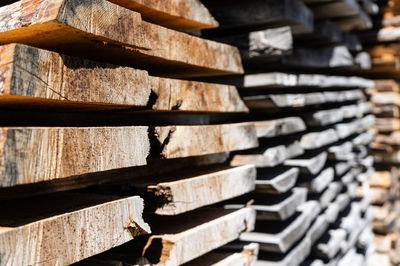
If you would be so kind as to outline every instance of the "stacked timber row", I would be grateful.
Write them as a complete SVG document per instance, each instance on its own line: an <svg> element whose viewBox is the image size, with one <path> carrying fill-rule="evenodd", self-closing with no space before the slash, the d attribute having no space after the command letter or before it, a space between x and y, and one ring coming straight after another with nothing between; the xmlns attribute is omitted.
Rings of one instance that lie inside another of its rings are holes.
<svg viewBox="0 0 400 266"><path fill-rule="evenodd" d="M230 159L231 167L253 163L257 169L256 189L252 193L224 202L225 208L234 210L248 205L256 211L255 231L241 234L239 244L258 243L260 248L256 265L362 265L373 251L370 247L372 232L369 222L373 219L369 198L357 194L358 187L366 186L373 173L373 158L368 152L368 147L374 136L371 130L374 120L364 89L374 87L373 81L355 76L346 76L370 68L370 57L363 50L358 38L353 32L370 28L372 24L365 8L355 1L340 1L254 0L242 1L204 0L205 4L220 24L220 28L203 30L200 34L207 38L238 46L243 62L245 74L225 77L209 77L202 80L223 83L237 87L251 113L239 117L236 122L249 122L255 125L259 142L259 148L234 152Z"/></svg>
<svg viewBox="0 0 400 266"><path fill-rule="evenodd" d="M0 265L66 265L76 263L84 265L115 265L126 264L181 265L197 259L227 265L231 263L249 264L256 259L258 244L233 245L228 244L255 227L255 209L247 207L230 209L210 205L248 193L255 188L256 168L250 164L229 165L230 152L258 148L258 130L253 123L236 123L228 117L246 113L248 109L234 86L184 80L188 78L243 73L239 51L235 47L186 34L182 31L218 27L216 21L199 1L84 0L21 0L2 2L0 8L0 210Z"/></svg>
<svg viewBox="0 0 400 266"><path fill-rule="evenodd" d="M399 149L400 143L399 128L399 79L399 63L400 56L399 43L400 39L399 30L399 1L376 1L379 6L379 13L373 17L375 28L358 34L371 55L373 64L371 70L363 72L364 75L375 79L375 88L368 91L376 118L374 129L377 136L371 146L375 159L375 165L376 171L370 181L368 190L363 190L363 194L370 194L374 208L374 218L372 222L374 233L374 243L378 253L370 260L370 265L400 265L400 245L399 241L400 227L400 196Z"/></svg>

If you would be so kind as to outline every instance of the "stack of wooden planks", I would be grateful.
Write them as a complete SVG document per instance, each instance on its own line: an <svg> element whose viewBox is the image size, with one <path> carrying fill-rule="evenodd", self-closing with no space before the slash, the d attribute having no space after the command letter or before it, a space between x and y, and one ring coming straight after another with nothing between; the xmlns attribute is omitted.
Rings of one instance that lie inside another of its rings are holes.
<svg viewBox="0 0 400 266"><path fill-rule="evenodd" d="M376 121L366 92L374 92L375 83L370 79L371 57L363 48L361 31L370 31L379 8L372 0L281 0L171 0L157 1L135 0L9 0L0 4L0 210L0 265L220 265L362 265L374 255L372 230L383 227L387 220L373 224L377 219L375 195L367 189L375 181L374 158L368 152L376 133L370 129ZM376 198L386 197L386 186ZM387 208L391 210L397 207L394 199ZM376 125L388 126L378 118ZM398 180L394 167L390 175Z"/></svg>
<svg viewBox="0 0 400 266"><path fill-rule="evenodd" d="M1 2L0 9L0 102L2 114L0 136L0 265L67 265L72 263L103 265L150 263L156 265L179 265L195 260L215 260L224 263L250 263L256 259L258 244L226 245L254 228L256 210L246 207L232 210L210 205L248 193L255 188L256 169L251 163L234 166L227 163L230 152L256 148L258 143L256 126L251 123L229 122L228 116L247 113L248 109L234 86L191 81L187 78L243 73L239 50L235 47L190 35L182 31L217 27L218 23L198 0L166 1L116 0L21 0Z"/></svg>
<svg viewBox="0 0 400 266"><path fill-rule="evenodd" d="M370 67L369 59L354 31L367 29L373 26L364 6L355 1L274 1L262 0L236 1L211 0L203 1L220 24L220 28L202 30L202 36L239 47L245 74L222 77L208 77L201 80L236 86L250 112L237 120L241 122L249 121L255 125L259 142L258 148L233 152L230 165L237 166L253 163L257 169L256 189L252 193L224 202L224 207L234 210L248 206L256 210L255 231L243 233L236 244L259 243L258 265L362 265L371 252L372 230L370 224L373 215L369 199L356 193L358 188L366 185L373 173L373 159L368 150L369 143L373 140L374 134L370 129L375 121L365 90L374 86L373 80L352 76Z"/></svg>

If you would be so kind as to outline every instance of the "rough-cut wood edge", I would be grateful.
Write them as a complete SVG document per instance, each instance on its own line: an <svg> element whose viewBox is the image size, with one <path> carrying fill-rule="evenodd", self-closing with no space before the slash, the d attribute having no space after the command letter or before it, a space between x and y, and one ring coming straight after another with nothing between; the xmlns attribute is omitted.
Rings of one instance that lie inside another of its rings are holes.
<svg viewBox="0 0 400 266"><path fill-rule="evenodd" d="M152 72L159 73L170 76L193 76L243 73L239 51L236 47L203 39L143 21L139 13L120 7L104 0L93 0L82 2L78 0L58 0L54 2L47 0L39 0L34 3L28 0L21 0L8 6L0 7L0 44L17 42L68 54L77 55L108 62L143 68L151 68ZM188 52L194 49L201 49L208 52L193 54ZM164 45L171 42L175 45Z"/></svg>
<svg viewBox="0 0 400 266"><path fill-rule="evenodd" d="M109 1L131 10L141 13L144 20L170 28L178 30L203 29L218 27L218 23L213 17L205 6L199 0L185 0L157 1L129 0L111 0Z"/></svg>
<svg viewBox="0 0 400 266"><path fill-rule="evenodd" d="M252 122L255 126L257 133L257 138L269 138L297 133L305 130L306 126L303 120L299 117L287 117L287 118L265 121L256 121Z"/></svg>
<svg viewBox="0 0 400 266"><path fill-rule="evenodd" d="M309 201L298 207L298 208L301 213L291 224L278 234L273 234L258 232L252 232L244 233L240 236L240 240L250 242L256 242L260 243L260 251L269 251L273 252L284 253L290 249L294 245L296 241L300 239L309 228L311 224L321 210L317 202L313 201Z"/></svg>
<svg viewBox="0 0 400 266"><path fill-rule="evenodd" d="M177 234L155 235L150 237L145 248L144 253L151 252L152 248L157 248L159 241L161 241L162 245L159 262L153 265L179 265L196 258L239 237L242 232L252 231L254 229L255 217L255 210L248 208L243 208L203 224ZM196 243L196 249L186 243ZM174 226L172 223L167 226Z"/></svg>
<svg viewBox="0 0 400 266"><path fill-rule="evenodd" d="M160 153L163 158L178 158L224 152L254 148L258 146L258 141L255 128L249 123L238 123L234 124L207 125L197 126L176 126L154 127L154 138L155 146L159 147Z"/></svg>
<svg viewBox="0 0 400 266"><path fill-rule="evenodd" d="M6 227L0 227L0 251L1 265L12 265L61 264L65 265L79 261L117 246L129 241L136 235L151 233L150 228L142 219L143 204L143 200L137 196L113 201L71 212L40 220L14 228Z"/></svg>
<svg viewBox="0 0 400 266"><path fill-rule="evenodd" d="M84 174L134 166L145 165L150 148L147 127L139 126L132 127L121 127L77 128L73 127L57 128L0 128L1 136L0 147L1 187L9 187L17 185L34 183L70 177Z"/></svg>
<svg viewBox="0 0 400 266"><path fill-rule="evenodd" d="M327 159L327 154L326 152L322 152L310 158L299 158L288 160L286 160L284 164L287 166L290 166L299 167L301 172L304 173L316 174L320 171L321 171L325 164Z"/></svg>
<svg viewBox="0 0 400 266"><path fill-rule="evenodd" d="M154 185L147 185L147 191L159 198L164 204L156 209L155 213L159 215L176 215L182 213L204 206L232 198L253 191L255 186L256 170L253 165L245 165L226 169L172 182L165 181Z"/></svg>
<svg viewBox="0 0 400 266"><path fill-rule="evenodd" d="M255 191L259 193L282 193L286 192L293 187L296 183L298 176L299 172L298 168L293 167L286 171L278 175L277 176L267 180L262 179L258 179L255 181L256 185L256 187Z"/></svg>

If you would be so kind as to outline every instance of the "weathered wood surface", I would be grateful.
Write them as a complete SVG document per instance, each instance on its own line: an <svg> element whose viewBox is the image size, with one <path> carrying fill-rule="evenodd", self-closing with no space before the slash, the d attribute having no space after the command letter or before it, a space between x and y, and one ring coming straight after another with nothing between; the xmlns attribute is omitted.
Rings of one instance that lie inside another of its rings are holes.
<svg viewBox="0 0 400 266"><path fill-rule="evenodd" d="M213 38L217 41L229 44L238 47L243 61L244 65L263 62L269 62L278 58L284 55L290 54L293 46L293 39L290 27L286 26L285 27L281 27L251 32L220 37L217 36Z"/></svg>
<svg viewBox="0 0 400 266"><path fill-rule="evenodd" d="M2 108L35 109L57 108L70 111L113 109L136 107L146 107L154 110L169 111L231 112L246 112L246 108L235 88L231 86L154 77L149 76L147 72L127 67L119 67L111 64L103 63L62 55L52 52L19 44L11 44L0 47L0 70L2 77L0 100ZM153 104L149 98L151 92L156 96Z"/></svg>
<svg viewBox="0 0 400 266"><path fill-rule="evenodd" d="M259 247L258 243L243 244L239 243L237 244L229 244L217 250L208 253L198 258L182 265L187 266L201 266L206 265L219 266L242 265L253 265L257 259Z"/></svg>
<svg viewBox="0 0 400 266"><path fill-rule="evenodd" d="M137 235L150 233L150 227L142 220L143 200L137 196L121 199L89 194L88 195L73 193L60 193L38 197L9 201L3 201L1 207L2 213L0 232L0 265L7 265L67 265L97 254L129 241Z"/></svg>
<svg viewBox="0 0 400 266"><path fill-rule="evenodd" d="M327 189L319 195L319 199L318 199L322 208L325 208L329 206L334 200L343 188L343 184L339 182L333 182L331 183L330 183Z"/></svg>
<svg viewBox="0 0 400 266"><path fill-rule="evenodd" d="M273 195L261 193L252 193L241 198L228 203L223 207L230 209L236 209L240 208L245 207L245 204L237 203L247 199L253 199L252 204L248 207L255 209L257 214L256 217L257 221L282 221L286 220L290 217L295 213L297 208L306 201L307 193L306 189L300 188L295 188L290 192L285 194L279 195Z"/></svg>
<svg viewBox="0 0 400 266"><path fill-rule="evenodd" d="M299 172L298 168L293 167L286 169L279 165L280 169L276 172L272 172L269 168L265 171L259 169L257 172L256 187L255 192L260 193L278 193L276 194L284 193L290 190L296 183L298 176Z"/></svg>
<svg viewBox="0 0 400 266"><path fill-rule="evenodd" d="M164 158L178 158L224 152L249 149L257 147L258 143L255 127L249 123L239 123L235 124L206 125L196 126L175 126L155 127L152 136L154 149L155 151L154 156L160 156Z"/></svg>
<svg viewBox="0 0 400 266"><path fill-rule="evenodd" d="M392 184L394 180L395 177L394 176L390 171L375 171L372 176L370 180L368 182L371 187L378 187L389 188Z"/></svg>
<svg viewBox="0 0 400 266"><path fill-rule="evenodd" d="M110 127L88 128L1 128L2 139L0 143L1 156L1 187L8 187L64 178L88 173L141 165L145 165L150 148L147 127L137 126L135 127Z"/></svg>
<svg viewBox="0 0 400 266"><path fill-rule="evenodd" d="M281 63L283 68L301 68L301 67L313 69L318 68L326 68L326 69L342 67L354 67L355 63L354 59L347 47L343 45L335 45L337 46L314 48L294 48L292 54L287 56L283 57Z"/></svg>
<svg viewBox="0 0 400 266"><path fill-rule="evenodd" d="M248 107L251 109L276 108L301 107L312 105L323 104L327 103L340 102L359 100L364 100L365 96L361 90L351 90L347 91L334 91L318 92L295 94L272 94L266 95L248 96L242 97Z"/></svg>
<svg viewBox="0 0 400 266"><path fill-rule="evenodd" d="M171 0L163 2L156 1L136 0L112 0L109 1L126 8L140 13L144 20L170 28L178 30L201 29L218 27L218 23L212 16L206 7L198 0Z"/></svg>
<svg viewBox="0 0 400 266"><path fill-rule="evenodd" d="M304 121L299 117L288 117L279 119L266 121L255 121L251 123L255 126L258 138L270 138L274 137L287 135L296 133L304 131L306 128Z"/></svg>
<svg viewBox="0 0 400 266"><path fill-rule="evenodd" d="M338 141L339 137L335 129L331 128L323 131L314 132L310 132L303 135L300 140L300 145L303 149L307 150L311 150L320 148Z"/></svg>
<svg viewBox="0 0 400 266"><path fill-rule="evenodd" d="M400 146L400 131L392 131L394 132L389 132L391 133L387 135L381 134L377 134L374 141L378 143L389 144L387 145L396 146Z"/></svg>
<svg viewBox="0 0 400 266"><path fill-rule="evenodd" d="M165 217L154 217L148 222L151 224L153 234L148 240L142 254L154 265L180 265L198 257L239 237L241 233L253 230L255 219L255 211L249 208L245 208L234 211L233 210L215 209L204 209L193 212L189 215Z"/></svg>
<svg viewBox="0 0 400 266"><path fill-rule="evenodd" d="M262 147L252 150L247 151L239 154L235 154L232 159L230 163L231 165L235 166L239 165L252 164L259 168L274 167L284 162L285 160L296 157L303 154L305 152L301 146L299 141L295 141L288 143L271 147Z"/></svg>
<svg viewBox="0 0 400 266"><path fill-rule="evenodd" d="M203 1L220 24L220 28L225 29L230 29L234 31L239 30L248 31L273 27L285 26L290 25L294 34L313 31L313 16L311 12L301 1L293 0L276 1L270 0L259 0L247 2L229 2L229 9L226 6L227 1L223 1L207 0L208 1Z"/></svg>
<svg viewBox="0 0 400 266"><path fill-rule="evenodd" d="M374 128L375 128L380 132L389 132L396 131L400 130L400 119L392 118L376 118Z"/></svg>
<svg viewBox="0 0 400 266"><path fill-rule="evenodd" d="M320 212L320 208L317 202L313 201L310 201L298 207L300 214L293 219L283 222L276 222L276 223L264 221L257 221L255 229L255 232L248 232L244 233L240 236L240 240L250 242L256 242L260 244L260 251L267 251L282 253L286 253L303 235L308 229L313 221Z"/></svg>
<svg viewBox="0 0 400 266"><path fill-rule="evenodd" d="M302 186L307 188L309 193L319 193L321 192L333 181L334 177L334 172L333 168L329 167L329 168L322 170L317 176L309 178L300 178L298 181L298 185Z"/></svg>
<svg viewBox="0 0 400 266"><path fill-rule="evenodd" d="M242 69L240 55L236 47L205 40L143 21L140 14L118 6L104 0L91 0L84 3L76 0L72 1L59 0L55 1L43 0L32 2L28 0L21 0L8 6L0 7L1 20L0 25L0 43L4 44L16 42L72 55L77 55L106 62L144 68L150 68L152 73L174 76L193 76L241 73ZM189 51L202 50L208 52L194 54ZM171 42L175 45L164 45Z"/></svg>
<svg viewBox="0 0 400 266"><path fill-rule="evenodd" d="M374 87L374 81L359 77L334 76L318 74L293 74L278 72L269 72L265 73L261 73L219 77L211 77L206 79L213 82L233 85L239 87L244 92L248 90L263 89L272 89L283 88L302 87L325 88L332 88L336 87L343 88L345 87L350 88L367 88Z"/></svg>
<svg viewBox="0 0 400 266"><path fill-rule="evenodd" d="M327 153L325 152L321 152L321 153L313 155L308 155L303 157L287 160L283 163L287 166L297 167L299 168L301 173L309 174L313 174L314 175L320 172L325 165L327 158Z"/></svg>
<svg viewBox="0 0 400 266"><path fill-rule="evenodd" d="M175 215L193 210L198 208L242 195L255 189L256 170L253 165L245 165L236 167L218 166L214 166L199 168L192 168L181 171L176 171L172 174L166 175L161 175L150 178L146 177L142 179L136 178L129 182L125 182L121 185L125 192L128 188L132 190L132 194L136 193L143 196L146 202L146 207L154 208L154 213L161 215Z"/></svg>
<svg viewBox="0 0 400 266"><path fill-rule="evenodd" d="M372 93L371 98L371 102L377 105L393 105L400 106L400 97L399 93L395 92L375 92L377 93Z"/></svg>
<svg viewBox="0 0 400 266"><path fill-rule="evenodd" d="M313 257L315 257L325 259L331 259L335 257L335 255L337 255L340 250L342 242L344 241L347 235L346 231L342 229L334 229L327 232L326 232L322 238L316 244L313 249L312 253Z"/></svg>

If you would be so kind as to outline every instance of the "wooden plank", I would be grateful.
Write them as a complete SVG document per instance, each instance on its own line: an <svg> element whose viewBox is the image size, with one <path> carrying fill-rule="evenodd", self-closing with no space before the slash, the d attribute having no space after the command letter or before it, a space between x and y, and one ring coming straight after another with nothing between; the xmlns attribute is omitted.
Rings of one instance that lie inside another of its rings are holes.
<svg viewBox="0 0 400 266"><path fill-rule="evenodd" d="M140 13L144 20L170 28L178 30L201 29L218 27L218 23L212 16L206 7L198 0L192 0L188 1L184 0L173 0L165 2L138 0L111 0L111 2L126 8Z"/></svg>
<svg viewBox="0 0 400 266"><path fill-rule="evenodd" d="M0 232L0 256L2 265L18 265L55 264L64 265L73 263L102 252L129 241L137 235L150 233L150 227L142 220L143 200L137 196L120 199L89 194L67 193L60 193L5 202L1 205L2 213Z"/></svg>
<svg viewBox="0 0 400 266"><path fill-rule="evenodd" d="M241 73L242 69L239 52L236 47L205 40L153 24L141 20L140 14L126 9L104 0L91 0L84 3L76 0L72 1L59 0L55 1L41 0L33 3L28 0L21 0L8 6L0 7L1 20L0 37L0 43L4 44L16 42L63 53L116 64L148 69L151 68L151 72L171 76L179 76L208 75ZM193 54L188 51L201 49L209 52ZM165 45L173 40L174 45Z"/></svg>
<svg viewBox="0 0 400 266"><path fill-rule="evenodd" d="M221 166L210 166L199 168L192 168L178 171L165 175L161 175L152 177L136 178L130 181L126 181L119 185L125 193L129 191L130 194L139 194L145 199L147 208L159 215L176 215L208 205L236 197L254 190L255 186L256 170L253 165L247 165L235 167ZM107 191L111 188L105 187L104 190Z"/></svg>
<svg viewBox="0 0 400 266"><path fill-rule="evenodd" d="M119 127L77 128L70 127L62 128L1 128L2 141L0 142L1 148L1 187L8 187L64 178L88 173L141 165L145 165L150 148L147 127L136 126L134 127ZM111 152L118 149L117 153Z"/></svg>
<svg viewBox="0 0 400 266"><path fill-rule="evenodd" d="M376 118L374 127L380 132L387 132L396 131L400 130L400 119L392 118Z"/></svg>
<svg viewBox="0 0 400 266"><path fill-rule="evenodd" d="M32 109L44 109L48 108L72 111L111 109L150 106L152 110L167 111L193 111L216 112L246 112L246 108L235 88L231 86L221 85L190 81L152 77L145 71L103 63L62 55L52 52L19 44L11 44L0 47L0 55L3 60L0 64L0 70L4 80L1 86L0 102L3 108ZM154 95L150 101L150 92Z"/></svg>
<svg viewBox="0 0 400 266"><path fill-rule="evenodd" d="M255 211L249 208L244 208L236 211L219 209L204 209L185 215L166 217L154 217L149 221L152 226L153 235L148 238L146 245L142 253L149 261L155 265L180 265L198 257L239 237L241 233L253 230L255 219ZM196 248L186 243L196 243Z"/></svg>
<svg viewBox="0 0 400 266"><path fill-rule="evenodd" d="M232 159L230 163L233 166L249 164L254 164L257 168L274 167L282 163L286 160L303 154L304 152L303 148L301 148L299 141L293 141L293 142L271 147L262 147L252 150L247 151L239 154L235 154Z"/></svg>
<svg viewBox="0 0 400 266"><path fill-rule="evenodd" d="M303 175L297 182L299 186L305 187L307 188L309 193L320 193L333 181L334 177L334 172L333 168L329 167L321 171L317 176L313 177L304 178Z"/></svg>
<svg viewBox="0 0 400 266"><path fill-rule="evenodd" d="M287 135L296 133L304 131L306 128L304 121L299 117L288 117L279 119L266 121L255 121L251 123L255 126L258 138L270 138L274 137Z"/></svg>
<svg viewBox="0 0 400 266"><path fill-rule="evenodd" d="M303 149L308 150L318 149L338 141L339 139L337 132L333 129L331 128L326 130L315 132L311 132L307 133L302 136L300 141L300 145Z"/></svg>
<svg viewBox="0 0 400 266"><path fill-rule="evenodd" d="M241 202L251 199L253 203L248 207L255 209L257 214L256 217L257 221L283 221L288 219L295 213L297 208L306 201L307 193L306 189L300 188L296 188L291 191L287 193L279 195L273 195L261 193L252 193L244 196L235 200L228 202L224 207L228 209L237 209L247 206Z"/></svg>
<svg viewBox="0 0 400 266"><path fill-rule="evenodd" d="M278 222L274 223L270 221L268 222L263 222L257 221L255 229L255 232L248 232L244 233L240 236L240 240L250 242L256 242L260 244L260 251L267 251L280 253L284 253L290 249L306 232L320 211L318 203L311 201L312 202L307 202L299 207L300 214L295 217L294 218L284 222Z"/></svg>
<svg viewBox="0 0 400 266"><path fill-rule="evenodd" d="M347 17L339 18L334 19L333 21L339 25L342 31L352 32L353 31L361 31L370 29L373 27L373 23L371 19L364 11L360 10L358 14L356 15Z"/></svg>
<svg viewBox="0 0 400 266"><path fill-rule="evenodd" d="M260 193L278 193L276 194L284 193L290 190L296 183L298 176L299 170L293 167L286 169L280 166L278 171L271 171L269 168L267 171L263 171L260 168L257 172L256 187L255 192Z"/></svg>
<svg viewBox="0 0 400 266"><path fill-rule="evenodd" d="M337 255L340 250L341 243L344 241L347 235L345 230L341 229L334 229L327 232L326 232L322 238L316 244L313 248L312 255L314 257L325 259L331 259L335 257L335 255Z"/></svg>
<svg viewBox="0 0 400 266"><path fill-rule="evenodd" d="M339 0L337 1L327 1L312 5L309 5L309 7L312 11L316 19L322 19L340 17L344 17L349 16L358 15L361 10L359 4L354 0Z"/></svg>
<svg viewBox="0 0 400 266"><path fill-rule="evenodd" d="M238 47L244 64L246 65L263 62L268 62L275 60L284 55L290 54L293 44L293 39L290 27L286 26L282 27L268 29L246 33L236 34L221 37L217 36L213 37L214 40L232 45Z"/></svg>
<svg viewBox="0 0 400 266"><path fill-rule="evenodd" d="M299 168L301 173L316 174L321 171L325 164L327 159L327 154L326 152L322 152L320 153L306 156L294 159L286 160L284 164L284 165L288 166L297 167Z"/></svg>
<svg viewBox="0 0 400 266"><path fill-rule="evenodd" d="M280 108L286 108L290 107L292 108L320 104L335 102L339 102L359 100L364 100L365 98L361 90L351 90L347 91L339 91L319 92L292 94L272 94L266 95L248 96L242 97L248 107L251 109Z"/></svg>
<svg viewBox="0 0 400 266"><path fill-rule="evenodd" d="M301 1L291 0L278 1L268 0L258 0L246 2L242 2L238 1L234 2L230 1L224 1L206 0L208 1L203 1L220 24L220 28L225 29L230 29L237 32L238 30L247 31L251 31L273 27L287 26L288 25L292 27L293 34L313 31L313 17L311 12ZM226 3L229 2L229 8L226 8Z"/></svg>
<svg viewBox="0 0 400 266"><path fill-rule="evenodd" d="M187 266L194 266L209 265L218 266L241 265L253 265L257 259L258 252L259 246L257 243L244 244L238 243L240 244L229 244L215 251L210 252L198 258L182 265Z"/></svg>
<svg viewBox="0 0 400 266"><path fill-rule="evenodd" d="M254 126L249 123L238 123L236 124L204 125L198 126L175 126L155 127L152 133L152 145L155 152L154 155L170 159L224 152L249 149L254 148L258 146L258 142Z"/></svg>

